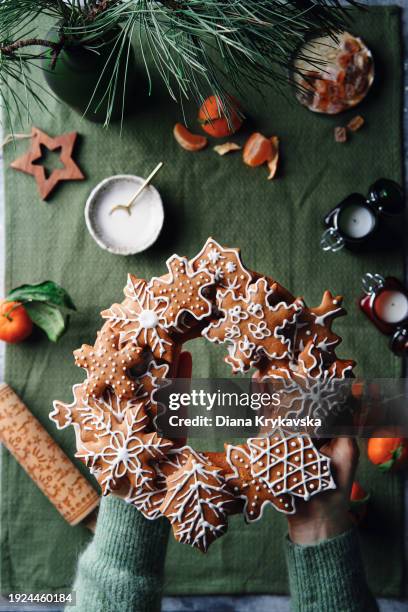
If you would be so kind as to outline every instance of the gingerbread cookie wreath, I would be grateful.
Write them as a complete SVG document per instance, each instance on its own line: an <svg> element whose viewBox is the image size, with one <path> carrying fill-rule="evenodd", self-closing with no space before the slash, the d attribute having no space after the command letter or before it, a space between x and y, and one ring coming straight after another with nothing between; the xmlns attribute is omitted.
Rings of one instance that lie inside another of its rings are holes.
<svg viewBox="0 0 408 612"><path fill-rule="evenodd" d="M288 411L297 413L302 409L304 397L313 396L313 385L318 381L330 390L333 381L351 376L354 361L337 359L335 349L342 339L332 331L333 320L345 314L341 298L325 291L320 307L310 308L273 279L244 268L238 249L223 247L210 237L200 252L191 260L174 254L167 260L167 274L147 281L129 274L124 300L101 313L105 321L93 346L84 345L74 353L76 365L84 369L87 376L84 382L73 386L74 399L70 405L56 400L50 417L59 429L72 425L76 434L77 456L88 466L105 495L117 490L126 491L126 499L149 519L166 516L172 525L176 540L206 551L211 542L225 533L229 514L243 513L247 523L260 519L267 504L286 514L296 513L296 499L305 500L335 486L330 467L330 459L320 452L309 436L286 433L280 430L248 439L245 444L234 445L226 443L224 453L199 452L188 446L178 448L174 441L162 438L154 428L158 405L156 396L159 380L172 377L182 343L200 335L212 342L224 344L228 350L225 360L236 374L256 367L260 381L274 380L284 387L290 382L295 385L296 393L288 393Z"/></svg>

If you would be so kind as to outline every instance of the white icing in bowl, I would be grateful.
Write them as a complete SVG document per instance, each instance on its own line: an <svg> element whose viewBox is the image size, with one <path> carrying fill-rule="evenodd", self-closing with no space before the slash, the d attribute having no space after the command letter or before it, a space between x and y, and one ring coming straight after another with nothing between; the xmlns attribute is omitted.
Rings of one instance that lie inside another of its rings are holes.
<svg viewBox="0 0 408 612"><path fill-rule="evenodd" d="M155 187L148 185L140 194L135 201L131 209L131 215L125 210L118 210L109 215L112 207L117 204L126 204L136 192L143 182L143 178L132 175L116 175L105 179L94 188L88 197L85 207L85 218L88 231L100 247L112 253L122 255L132 255L144 251L154 243L160 234L164 219L163 204L159 193Z"/></svg>

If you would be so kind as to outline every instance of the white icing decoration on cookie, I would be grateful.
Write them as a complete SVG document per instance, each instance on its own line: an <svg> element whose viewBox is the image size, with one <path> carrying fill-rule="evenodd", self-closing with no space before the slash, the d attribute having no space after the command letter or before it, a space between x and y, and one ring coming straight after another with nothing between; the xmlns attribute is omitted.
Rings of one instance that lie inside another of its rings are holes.
<svg viewBox="0 0 408 612"><path fill-rule="evenodd" d="M322 340L321 341L317 341L317 337L315 336L314 338L317 348L324 352L330 352L332 348L336 346L339 343L337 339L334 340L330 342L327 336ZM304 346L303 348L300 350L303 350Z"/></svg>
<svg viewBox="0 0 408 612"><path fill-rule="evenodd" d="M269 297L273 295L274 291L268 284L266 278L259 278L254 284L250 285L245 297L236 294L231 290L219 291L217 295L217 308L223 316L217 321L213 322L201 332L209 341L221 343L226 342L230 344L228 361L232 366L234 371L244 372L254 365L264 356L282 359L288 357L292 349L292 340L289 332L292 327L294 332L297 318L302 309L301 304L296 301L290 304L281 301L271 306ZM268 343L268 338L276 339L276 342ZM274 352L268 347L274 347ZM255 318L255 322L248 319Z"/></svg>
<svg viewBox="0 0 408 612"><path fill-rule="evenodd" d="M244 335L242 340L239 341L238 345L239 349L246 357L250 358L252 354L256 347L254 343L249 341L248 336Z"/></svg>
<svg viewBox="0 0 408 612"><path fill-rule="evenodd" d="M190 262L194 269L203 269L204 265L210 273L213 273L216 281L221 287L230 289L238 293L244 294L248 286L252 279L250 274L245 268L242 263L239 249L223 247L212 238L208 238L200 252Z"/></svg>
<svg viewBox="0 0 408 612"><path fill-rule="evenodd" d="M214 272L214 277L215 281L219 281L224 278L224 273L221 267L215 267Z"/></svg>
<svg viewBox="0 0 408 612"><path fill-rule="evenodd" d="M158 358L162 358L173 346L173 342L166 331L164 313L166 306L165 301L157 301L153 299L148 290L146 281L129 275L125 291L125 296L132 301L128 304L115 304L109 309L102 312L102 317L110 321L111 326L120 331L120 346L124 345L128 342L133 342L142 346L148 345Z"/></svg>
<svg viewBox="0 0 408 612"><path fill-rule="evenodd" d="M320 491L336 488L329 469L331 459L323 455L315 448L309 436L286 436L282 433L277 440L271 436L263 438L251 438L247 440L251 455L251 469L253 476L261 479L270 487L274 494L289 493L307 500L313 495ZM282 469L276 473L275 479L271 480L271 470L278 466ZM317 480L318 486L309 487ZM289 443L296 440L296 447ZM318 470L311 470L314 464Z"/></svg>
<svg viewBox="0 0 408 612"><path fill-rule="evenodd" d="M353 367L352 362L335 362L329 367L324 365L322 353L311 341L299 356L298 363L288 363L288 370L274 369L262 377L262 381L274 380L278 381L281 389L281 407L285 412L285 417L292 418L309 416L313 419L319 419L323 420L330 414L332 418L348 409L348 400L350 393L350 386L346 380ZM307 367L306 359L310 362Z"/></svg>
<svg viewBox="0 0 408 612"><path fill-rule="evenodd" d="M256 522L262 518L265 508L269 505L273 506L276 510L285 514L294 514L296 509L292 501L292 509L288 509L288 504L285 504L283 508L269 499L258 500L259 496L255 495L251 506L256 509L259 505L258 515L254 519L255 512L249 508L249 498L245 491L248 487L241 486L241 491L239 495L239 486L234 486L235 495L245 501L243 512L246 519L250 522ZM246 462L245 468L249 468L250 460L250 456L244 449L229 444L226 448L226 460L233 473L225 475L227 484L231 480L240 480L240 474L238 469L232 460L233 458L241 462ZM255 490L260 491L261 480L255 479L250 484L255 486ZM283 505L283 498L278 501ZM259 481L259 485L255 484ZM273 494L268 489L271 495Z"/></svg>
<svg viewBox="0 0 408 612"><path fill-rule="evenodd" d="M139 316L139 322L142 328L147 329L156 328L159 323L159 318L157 314L154 310L142 310Z"/></svg>
<svg viewBox="0 0 408 612"><path fill-rule="evenodd" d="M145 433L146 421L141 419L139 411L127 413L123 426L119 429L112 430L106 435L101 435L99 444L91 442L82 442L80 451L75 456L84 459L92 474L95 472L104 495L108 493L117 485L120 480L126 476L133 479L136 488L143 486L154 478L154 469L147 463L162 456L173 446L171 442L160 437L155 433Z"/></svg>
<svg viewBox="0 0 408 612"><path fill-rule="evenodd" d="M254 338L261 340L271 335L272 334L271 330L268 329L265 321L262 321L258 324L249 323L248 327L252 334Z"/></svg>
<svg viewBox="0 0 408 612"><path fill-rule="evenodd" d="M317 315L316 313L310 313L314 316L316 325L324 326L326 318L331 317L335 317L336 314L343 311L344 310L340 307L321 315Z"/></svg>
<svg viewBox="0 0 408 612"><path fill-rule="evenodd" d="M258 302L257 304L249 303L247 309L248 314L255 316L260 319L264 319L264 312L262 307ZM273 294L271 292L269 295Z"/></svg>
<svg viewBox="0 0 408 612"><path fill-rule="evenodd" d="M238 338L241 336L241 332L239 327L238 325L234 325L230 327L226 327L225 332L225 336L227 339L231 339Z"/></svg>
<svg viewBox="0 0 408 612"><path fill-rule="evenodd" d="M209 260L211 264L215 264L219 261L221 257L221 253L215 248L211 248L208 252L208 260Z"/></svg>
<svg viewBox="0 0 408 612"><path fill-rule="evenodd" d="M166 515L173 526L175 536L178 541L192 545L206 551L211 541L223 534L226 530L227 522L226 513L228 504L234 501L233 497L227 490L219 469L208 465L207 460L199 461L191 455L186 464L167 479L167 495L161 507L162 513Z"/></svg>
<svg viewBox="0 0 408 612"><path fill-rule="evenodd" d="M176 328L181 323L183 315L188 314L198 322L212 313L212 305L209 299L203 293L205 289L214 283L214 277L206 269L202 268L194 272L186 258L173 255L167 261L168 273L165 278L153 277L148 285L148 289L158 303L165 302L165 307L162 314L165 328Z"/></svg>

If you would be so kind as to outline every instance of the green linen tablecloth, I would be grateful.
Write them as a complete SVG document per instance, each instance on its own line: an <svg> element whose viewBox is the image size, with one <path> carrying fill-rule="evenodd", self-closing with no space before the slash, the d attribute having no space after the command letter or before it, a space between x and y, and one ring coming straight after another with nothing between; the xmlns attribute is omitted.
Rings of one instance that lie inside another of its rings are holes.
<svg viewBox="0 0 408 612"><path fill-rule="evenodd" d="M159 84L150 100L141 100L145 83L141 76L140 99L135 99L135 116L126 120L121 138L118 125L107 130L81 119L63 104L49 100L52 116L35 112L33 124L53 135L76 129L82 135L76 156L88 180L64 184L46 204L39 200L33 178L8 169L9 162L26 148L26 141L6 150L6 177L7 289L22 283L53 279L68 289L79 309L66 336L55 346L40 336L7 350L6 379L71 457L74 452L74 431L58 432L47 418L53 398L71 400L71 385L83 377L70 356L73 349L92 339L101 323L98 312L120 298L128 270L146 279L165 272L165 259L172 253L193 256L210 234L223 244L242 247L244 260L252 269L270 274L310 304L317 304L325 287L343 295L350 314L336 325L344 340L339 355L358 360L357 374L372 377L400 377L401 363L388 351L387 340L361 314L356 305L363 273L369 271L402 276L402 251L355 255L345 251L330 255L319 250L322 216L337 202L352 191L366 191L370 183L382 175L401 181L401 72L400 17L398 9L380 7L356 14L350 30L362 36L374 53L378 74L373 90L357 112L364 114L367 125L344 145L333 141L333 127L346 124L356 111L332 118L314 115L296 103L288 86L286 99L266 90L265 100L249 95L245 105L249 116L248 128L279 135L282 145L282 160L278 180L266 181L267 168L253 169L243 166L240 153L221 158L209 148L195 155L184 151L173 141L172 127L181 117L180 107L170 101ZM78 555L90 538L85 527L70 528L12 458L3 449L1 475L1 591L52 591L70 587ZM287 593L287 579L281 544L286 520L272 509L257 523L246 527L241 516L231 518L228 535L215 542L206 556L171 539L166 566L166 594L253 593ZM160 159L166 164L155 182L163 197L166 223L158 243L144 254L128 258L115 256L101 250L87 233L84 220L84 205L91 188L108 175L131 172L145 177ZM359 479L372 495L369 524L361 533L370 584L378 595L399 595L401 586L403 529L402 486L397 476L381 474L362 460ZM230 376L221 352L207 342L192 342L196 377ZM216 440L193 441L196 448L214 448Z"/></svg>

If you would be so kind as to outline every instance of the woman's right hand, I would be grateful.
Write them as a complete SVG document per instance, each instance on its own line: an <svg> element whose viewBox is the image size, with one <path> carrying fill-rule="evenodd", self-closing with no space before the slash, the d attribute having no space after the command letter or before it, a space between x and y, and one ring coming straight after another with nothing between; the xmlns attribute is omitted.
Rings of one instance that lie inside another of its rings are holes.
<svg viewBox="0 0 408 612"><path fill-rule="evenodd" d="M350 495L359 456L359 451L355 438L333 438L318 450L331 458L331 465L336 485L336 489L325 492L307 501L297 501L296 513L288 516L289 537L293 543L302 545L315 544L320 541L334 537L348 530L352 525L349 511Z"/></svg>

